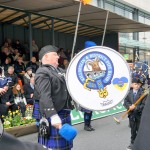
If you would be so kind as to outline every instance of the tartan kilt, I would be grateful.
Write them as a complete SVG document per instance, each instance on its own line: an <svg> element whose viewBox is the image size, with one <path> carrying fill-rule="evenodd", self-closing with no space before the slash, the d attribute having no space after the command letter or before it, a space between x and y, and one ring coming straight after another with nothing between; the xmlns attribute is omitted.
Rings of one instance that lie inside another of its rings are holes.
<svg viewBox="0 0 150 150"><path fill-rule="evenodd" d="M47 147L52 149L53 150L71 150L71 149L73 146L73 141L70 142L65 140L64 138L59 135L59 129L54 128L56 127L50 126L50 136L46 139L41 138L43 137L38 137L38 143L39 143L46 146ZM58 112L59 117L61 118L62 124L62 125L66 123L70 124L71 126L71 120L70 111L68 110L62 110ZM49 122L52 122L50 121L52 120L48 119Z"/></svg>
<svg viewBox="0 0 150 150"><path fill-rule="evenodd" d="M32 117L36 119L38 122L42 117L42 116L40 112L39 104L39 100L34 100L33 110L32 115Z"/></svg>

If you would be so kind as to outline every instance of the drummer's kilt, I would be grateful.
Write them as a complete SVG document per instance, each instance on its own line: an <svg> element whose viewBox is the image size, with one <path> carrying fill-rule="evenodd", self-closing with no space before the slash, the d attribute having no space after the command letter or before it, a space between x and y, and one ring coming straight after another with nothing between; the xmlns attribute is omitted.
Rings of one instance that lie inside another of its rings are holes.
<svg viewBox="0 0 150 150"><path fill-rule="evenodd" d="M59 130L52 126L50 128L50 136L46 139L39 136L38 139L38 143L39 143L46 146L47 147L52 149L53 150L71 150L72 146L73 148L73 144L72 140L71 142L66 141L64 138L59 135ZM61 110L58 114L61 119L62 123L62 125L66 123L70 124L71 126L71 120L70 111L68 110ZM33 112L33 116L37 118L38 120L41 115L39 115L38 116L37 111L40 113L38 109L36 108L39 108L39 103L36 101ZM50 118L49 120L48 118L49 122L51 122Z"/></svg>
<svg viewBox="0 0 150 150"><path fill-rule="evenodd" d="M40 110L39 105L39 100L34 100L34 103L32 117L35 118L38 122L42 117L42 116L39 110Z"/></svg>

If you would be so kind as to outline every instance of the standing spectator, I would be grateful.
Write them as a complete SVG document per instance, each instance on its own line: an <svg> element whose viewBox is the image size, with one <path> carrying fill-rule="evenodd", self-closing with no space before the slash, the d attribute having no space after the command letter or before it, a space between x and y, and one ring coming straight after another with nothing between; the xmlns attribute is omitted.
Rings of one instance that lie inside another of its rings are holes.
<svg viewBox="0 0 150 150"><path fill-rule="evenodd" d="M20 85L18 84L16 84L13 89L14 98L15 104L19 106L21 110L22 116L25 117L26 106L27 104L24 94L24 92Z"/></svg>
<svg viewBox="0 0 150 150"><path fill-rule="evenodd" d="M26 70L26 72L23 77L24 83L25 84L29 84L30 82L31 77L34 77L35 75L36 74L32 73L32 68L30 67L29 66Z"/></svg>
<svg viewBox="0 0 150 150"><path fill-rule="evenodd" d="M39 49L35 41L36 40L32 40L32 46L33 56L35 56L38 60L38 55Z"/></svg>
<svg viewBox="0 0 150 150"><path fill-rule="evenodd" d="M143 108L144 108L146 97L140 102L139 102L137 106L134 105L134 104L137 100L143 93L143 89L141 87L140 89L141 83L140 79L136 78L133 78L132 81L132 88L134 88L130 90L127 96L124 101L124 107L128 110L130 109L131 110L128 114L129 122L131 129L131 142L129 146L128 145L128 149L132 149L132 147L136 137L140 123L140 121L142 113Z"/></svg>
<svg viewBox="0 0 150 150"><path fill-rule="evenodd" d="M33 99L34 93L34 77L31 77L30 79L30 83L29 84L25 84L24 87L24 93L27 103L28 104L29 104L33 105L34 101L34 97Z"/></svg>
<svg viewBox="0 0 150 150"><path fill-rule="evenodd" d="M27 63L26 68L31 67L32 68L32 72L35 73L39 66L36 64L36 58L34 57L32 57L30 62Z"/></svg>

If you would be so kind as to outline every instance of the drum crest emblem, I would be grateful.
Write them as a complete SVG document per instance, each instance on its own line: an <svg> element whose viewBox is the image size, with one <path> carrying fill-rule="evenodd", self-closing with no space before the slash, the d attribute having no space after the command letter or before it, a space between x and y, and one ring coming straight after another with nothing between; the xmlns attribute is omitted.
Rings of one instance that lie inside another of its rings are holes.
<svg viewBox="0 0 150 150"><path fill-rule="evenodd" d="M111 60L106 54L100 52L94 51L96 52L91 52L86 54L81 57L77 64L76 70L76 74L79 81L83 86L85 89L90 91L93 90L97 90L98 93L100 98L106 98L109 94L108 89L107 91L107 86L110 84L114 74L114 68L113 64Z"/></svg>

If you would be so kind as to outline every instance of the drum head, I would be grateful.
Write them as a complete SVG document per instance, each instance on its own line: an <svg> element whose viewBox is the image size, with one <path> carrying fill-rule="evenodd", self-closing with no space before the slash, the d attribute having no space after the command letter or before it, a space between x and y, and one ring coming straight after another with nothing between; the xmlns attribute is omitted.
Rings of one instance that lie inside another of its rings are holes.
<svg viewBox="0 0 150 150"><path fill-rule="evenodd" d="M110 48L106 47L99 46L95 46L83 50L74 57L70 63L70 64L67 70L66 76L67 86L70 94L75 102L76 102L83 107L90 110L98 110L102 111L108 109L109 109L115 106L123 100L127 94L130 88L130 73L129 68L124 58L116 51Z"/></svg>

